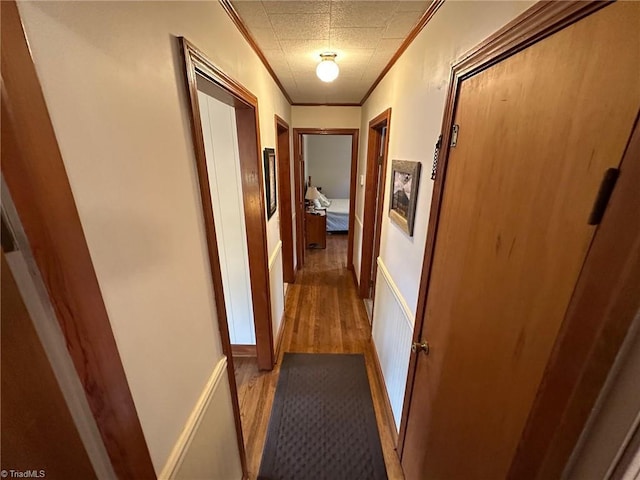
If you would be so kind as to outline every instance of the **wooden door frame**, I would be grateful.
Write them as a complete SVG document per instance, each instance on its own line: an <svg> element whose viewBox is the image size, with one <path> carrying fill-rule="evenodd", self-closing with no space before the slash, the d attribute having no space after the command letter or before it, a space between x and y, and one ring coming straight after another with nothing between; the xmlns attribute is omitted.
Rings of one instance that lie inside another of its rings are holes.
<svg viewBox="0 0 640 480"><path fill-rule="evenodd" d="M2 123L2 157L1 168L37 265L65 339L69 353L84 389L88 402L116 475L121 478L155 479L156 475L120 357L58 144L16 4L12 0L1 3Z"/></svg>
<svg viewBox="0 0 640 480"><path fill-rule="evenodd" d="M277 115L274 115L275 120L276 148L276 153L278 164L278 197L280 228L280 233L282 244L283 280L288 283L294 283L295 279L293 233L291 198L291 177L290 132L290 128L287 122ZM286 134L286 143L284 142Z"/></svg>
<svg viewBox="0 0 640 480"><path fill-rule="evenodd" d="M347 260L347 268L353 271L353 247L357 168L358 152L359 129L323 128L294 128L294 182L296 206L296 238L297 260L297 269L300 270L304 264L305 241L304 236L304 208L303 187L305 179L303 178L304 172L302 166L303 161L302 152L303 135L348 135L352 136L351 155L350 190L348 243Z"/></svg>
<svg viewBox="0 0 640 480"><path fill-rule="evenodd" d="M359 294L363 299L370 298L370 292L373 281L372 270L378 271L376 260L379 254L384 200L386 189L386 176L388 156L391 111L390 107L369 121L368 136L366 174L361 259ZM387 127L381 170L380 184L376 175L378 166L377 161L377 147L381 136L379 130L385 126Z"/></svg>
<svg viewBox="0 0 640 480"><path fill-rule="evenodd" d="M235 107L238 137L246 231L256 338L256 347L258 367L263 370L272 370L275 361L273 341L266 227L266 216L264 190L264 176L260 145L258 101L256 96L213 64L204 53L183 37L179 37L180 46L184 56L187 90L191 113L191 125L204 219L211 272L223 350L228 362L227 371L231 392L238 447L240 452L243 475L247 477L247 468L233 359L225 306L222 280L206 161L206 157L198 98L197 74L204 77L218 88L218 100Z"/></svg>
<svg viewBox="0 0 640 480"><path fill-rule="evenodd" d="M223 337L224 354L229 356L231 377L233 372L232 358L227 325L224 303L217 300L224 298L219 263L219 259L211 200L198 98L197 75L203 76L219 89L218 100L235 107L245 222L256 339L256 348L258 367L263 370L272 370L274 363L274 357L266 226L264 187L258 116L258 100L252 93L217 67L196 47L183 37L179 37L184 55L188 94L191 110L192 131L209 254L219 318L223 318L226 333Z"/></svg>
<svg viewBox="0 0 640 480"><path fill-rule="evenodd" d="M563 470L602 388L631 322L640 305L638 286L640 282L640 267L637 260L640 227L635 209L626 207L622 199L630 198L637 205L640 200L629 183L619 182L612 198L605 218L596 232L575 291L559 334L509 472L510 479L535 479L543 467L546 478L559 478ZM430 277L433 261L457 99L463 81L606 6L612 2L584 1L566 2L538 2L466 54L452 67L442 126L442 145L435 179L419 292L413 341L421 341L427 303ZM417 355L411 354L400 429L398 450L402 459L416 371ZM626 168L632 155L638 156L640 148L639 130L636 122L633 137L625 152ZM623 227L624 234L615 247L613 225ZM615 309L619 315L615 318L607 316Z"/></svg>

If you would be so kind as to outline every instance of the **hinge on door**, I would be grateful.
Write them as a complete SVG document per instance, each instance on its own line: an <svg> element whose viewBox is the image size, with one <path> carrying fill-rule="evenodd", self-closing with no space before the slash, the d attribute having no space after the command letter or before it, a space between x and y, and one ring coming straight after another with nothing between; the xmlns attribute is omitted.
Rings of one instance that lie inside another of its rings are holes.
<svg viewBox="0 0 640 480"><path fill-rule="evenodd" d="M450 147L454 147L457 145L457 141L459 130L459 126L458 124L454 124L452 130Z"/></svg>
<svg viewBox="0 0 640 480"><path fill-rule="evenodd" d="M590 215L588 221L588 225L598 225L601 221L614 188L619 175L619 169L615 168L610 168L606 170L597 195Z"/></svg>
<svg viewBox="0 0 640 480"><path fill-rule="evenodd" d="M438 139L435 146L431 176L431 180L435 180L436 178L437 172L437 168L439 153L442 143L442 135L439 135Z"/></svg>
<svg viewBox="0 0 640 480"><path fill-rule="evenodd" d="M378 161L378 165L382 165L383 163L383 155L379 155L377 161Z"/></svg>

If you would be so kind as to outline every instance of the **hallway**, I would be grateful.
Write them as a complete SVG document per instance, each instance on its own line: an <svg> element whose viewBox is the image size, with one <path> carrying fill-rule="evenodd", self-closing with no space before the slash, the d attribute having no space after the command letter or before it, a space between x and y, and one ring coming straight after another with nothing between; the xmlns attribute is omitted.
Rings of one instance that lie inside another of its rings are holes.
<svg viewBox="0 0 640 480"><path fill-rule="evenodd" d="M249 479L255 479L258 473L281 362L284 352L325 353L364 353L382 446L389 479L403 479L402 471L394 448L396 435L393 428L393 420L386 401L383 385L376 372L375 359L369 324L364 306L356 291L351 273L346 267L347 235L332 235L327 237L327 250L306 250L305 266L298 274L295 284L289 284L285 304L285 325L276 366L272 372L258 372L254 358L234 358L237 385L249 474Z"/></svg>

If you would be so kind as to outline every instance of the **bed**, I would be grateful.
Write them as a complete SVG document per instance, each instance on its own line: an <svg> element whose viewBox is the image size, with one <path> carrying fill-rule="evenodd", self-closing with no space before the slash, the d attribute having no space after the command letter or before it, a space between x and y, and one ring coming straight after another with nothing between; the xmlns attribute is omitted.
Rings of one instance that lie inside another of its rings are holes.
<svg viewBox="0 0 640 480"><path fill-rule="evenodd" d="M346 232L349 228L349 198L345 199L329 199L332 203L326 208L327 220L326 224L328 232Z"/></svg>

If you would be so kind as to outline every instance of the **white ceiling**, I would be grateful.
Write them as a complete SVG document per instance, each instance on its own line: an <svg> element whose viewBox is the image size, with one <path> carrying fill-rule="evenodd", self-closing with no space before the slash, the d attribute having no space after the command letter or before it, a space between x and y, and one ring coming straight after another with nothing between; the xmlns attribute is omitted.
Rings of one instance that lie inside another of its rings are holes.
<svg viewBox="0 0 640 480"><path fill-rule="evenodd" d="M351 103L358 104L362 99L422 16L431 2L424 0L369 1L337 0L317 1L232 0L232 4L284 88L294 103ZM326 51L337 52L336 61L341 69L338 79L331 83L323 83L315 76L315 69L320 60L319 54Z"/></svg>

